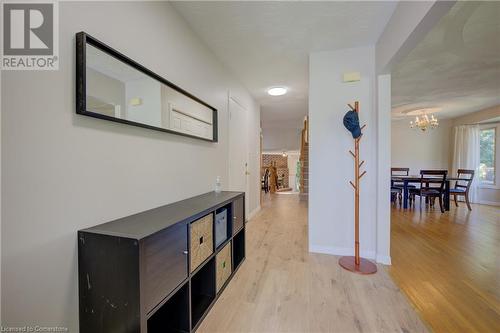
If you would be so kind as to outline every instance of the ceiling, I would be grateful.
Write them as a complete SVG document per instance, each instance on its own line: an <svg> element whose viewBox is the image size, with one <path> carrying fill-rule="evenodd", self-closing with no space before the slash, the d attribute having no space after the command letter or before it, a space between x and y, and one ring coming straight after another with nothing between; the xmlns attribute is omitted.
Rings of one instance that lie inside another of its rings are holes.
<svg viewBox="0 0 500 333"><path fill-rule="evenodd" d="M301 127L303 118L307 114L308 104L308 58L310 52L354 47L375 44L385 25L395 9L397 2L203 2L183 2L173 2L174 7L184 18L195 32L227 67L236 75L261 105L263 127ZM269 87L282 85L289 88L289 93L279 97L269 96L266 91Z"/></svg>
<svg viewBox="0 0 500 333"><path fill-rule="evenodd" d="M405 113L424 108L438 108L439 118L452 118L500 104L500 2L458 2L452 8L406 58L398 64L392 74L392 96L393 118L405 118Z"/></svg>

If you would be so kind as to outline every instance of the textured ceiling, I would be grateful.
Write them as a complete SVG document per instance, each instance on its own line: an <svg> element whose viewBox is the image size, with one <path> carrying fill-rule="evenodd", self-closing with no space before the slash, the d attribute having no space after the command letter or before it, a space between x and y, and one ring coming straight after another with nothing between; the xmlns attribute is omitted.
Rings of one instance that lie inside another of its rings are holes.
<svg viewBox="0 0 500 333"><path fill-rule="evenodd" d="M421 108L437 108L441 109L438 115L442 118L455 117L492 106L500 104L500 2L458 2L429 33L424 39L395 69L392 74L392 96L393 118L403 117L402 113Z"/></svg>
<svg viewBox="0 0 500 333"><path fill-rule="evenodd" d="M262 116L263 126L275 126L279 123L290 123L300 127L308 106L308 56L310 52L346 48L366 45L375 43L395 8L397 2L173 2L174 6L192 28L224 64L231 69L262 106ZM289 87L289 93L280 97L267 96L266 89L277 85L283 85Z"/></svg>

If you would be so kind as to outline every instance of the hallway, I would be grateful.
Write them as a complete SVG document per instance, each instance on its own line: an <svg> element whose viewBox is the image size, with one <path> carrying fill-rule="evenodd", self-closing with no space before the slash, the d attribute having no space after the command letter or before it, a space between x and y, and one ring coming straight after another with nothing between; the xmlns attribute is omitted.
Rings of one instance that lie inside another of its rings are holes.
<svg viewBox="0 0 500 333"><path fill-rule="evenodd" d="M337 263L338 257L326 255L308 253L307 226L307 205L296 195L266 195L260 214L247 223L247 259L236 274L200 327L198 332L383 332L426 332L427 329L406 299L392 281L384 267L379 265L379 272L372 276L361 276L342 270Z"/></svg>

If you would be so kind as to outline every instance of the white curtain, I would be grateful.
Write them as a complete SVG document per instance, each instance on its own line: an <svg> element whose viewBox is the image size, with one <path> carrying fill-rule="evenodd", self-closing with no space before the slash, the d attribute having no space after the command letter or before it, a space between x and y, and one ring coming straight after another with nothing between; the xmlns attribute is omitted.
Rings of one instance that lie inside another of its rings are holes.
<svg viewBox="0 0 500 333"><path fill-rule="evenodd" d="M480 149L480 136L479 125L463 125L454 127L454 141L453 156L452 169L453 175L455 178L458 169L470 169L475 170L474 180L471 186L469 194L471 202L475 203L478 201L477 192L477 180L480 161L479 153Z"/></svg>

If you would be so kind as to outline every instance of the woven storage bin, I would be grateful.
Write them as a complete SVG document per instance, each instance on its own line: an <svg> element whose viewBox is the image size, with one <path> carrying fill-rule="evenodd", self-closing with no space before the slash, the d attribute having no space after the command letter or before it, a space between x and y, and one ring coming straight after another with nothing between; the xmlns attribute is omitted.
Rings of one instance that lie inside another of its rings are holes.
<svg viewBox="0 0 500 333"><path fill-rule="evenodd" d="M191 273L206 259L213 253L213 213L206 216L192 223L191 222L190 243L190 267Z"/></svg>
<svg viewBox="0 0 500 333"><path fill-rule="evenodd" d="M219 252L216 256L216 287L217 293L221 289L230 276L232 271L231 248L231 242L228 242Z"/></svg>

